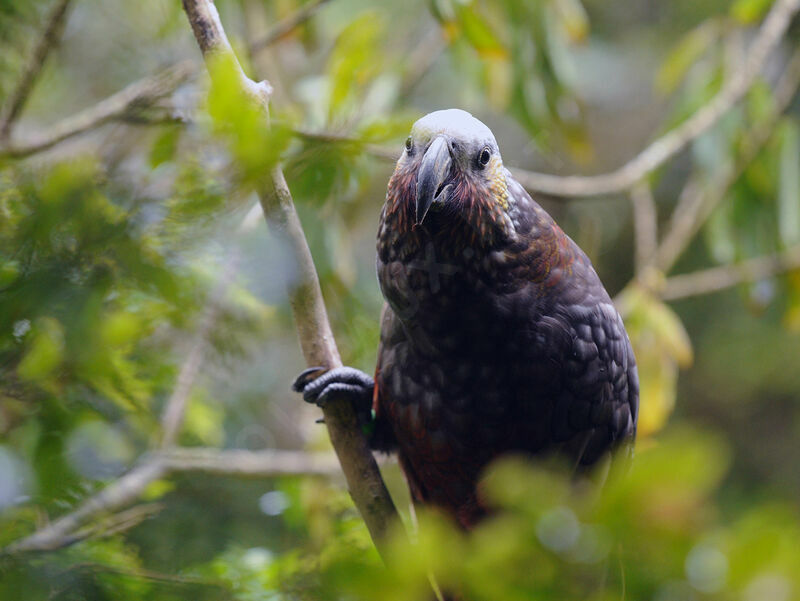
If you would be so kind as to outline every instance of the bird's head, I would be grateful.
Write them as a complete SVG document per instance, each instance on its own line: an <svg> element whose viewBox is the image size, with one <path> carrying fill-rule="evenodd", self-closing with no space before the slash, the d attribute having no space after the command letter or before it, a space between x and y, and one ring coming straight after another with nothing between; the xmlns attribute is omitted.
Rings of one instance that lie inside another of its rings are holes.
<svg viewBox="0 0 800 601"><path fill-rule="evenodd" d="M404 213L410 219L404 220L411 228L434 221L439 225L461 222L470 223L482 230L504 222L509 203L506 175L496 140L490 129L464 110L450 109L433 112L420 119L413 125L389 186L389 207Z"/></svg>

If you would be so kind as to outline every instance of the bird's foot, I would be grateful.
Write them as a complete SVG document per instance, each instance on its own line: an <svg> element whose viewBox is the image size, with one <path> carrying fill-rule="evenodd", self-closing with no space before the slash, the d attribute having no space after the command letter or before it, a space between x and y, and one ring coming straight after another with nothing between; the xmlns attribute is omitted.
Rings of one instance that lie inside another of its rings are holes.
<svg viewBox="0 0 800 601"><path fill-rule="evenodd" d="M339 367L328 371L323 367L312 367L303 371L296 379L292 385L294 391L302 394L305 401L322 407L333 398L345 398L350 400L358 412L369 411L371 407L374 383L372 378L359 370L349 367Z"/></svg>

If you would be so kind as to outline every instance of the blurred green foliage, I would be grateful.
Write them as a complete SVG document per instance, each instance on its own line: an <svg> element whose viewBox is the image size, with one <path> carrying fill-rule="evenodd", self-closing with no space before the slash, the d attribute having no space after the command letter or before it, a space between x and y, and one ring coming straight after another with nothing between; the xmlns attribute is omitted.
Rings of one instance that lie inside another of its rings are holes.
<svg viewBox="0 0 800 601"><path fill-rule="evenodd" d="M249 74L267 78L275 88L270 126L236 94L236 72L222 63L209 90L202 75L153 107L30 158L0 163L0 549L69 512L132 466L161 438L160 416L224 275L232 282L218 300L201 371L191 389L179 444L228 448L329 449L314 412L289 396L288 381L302 368L285 291L295 274L287 242L253 213L255 181L261 173L282 162L316 261L344 362L372 371L382 302L374 277L374 229L392 164L376 156L399 153L411 122L427 111L454 105L470 110L493 127L508 165L563 172L611 170L638 152L651 137L681 122L707 103L738 70L752 33L772 3L767 0L737 2L557 0L416 0L378 5L361 0L334 0L269 50L249 56L245 49L273 23L301 7L296 0L219 0L223 23ZM383 470L412 536L394 535L389 565L383 567L341 482L303 476L268 480L177 473L151 482L136 505L89 521L80 541L49 552L0 555L0 599L364 599L427 599L430 573L442 587L470 599L793 599L800 595L800 519L798 515L800 408L800 272L795 271L716 294L667 304L642 287L628 288L622 297L642 379L641 435L634 459L593 476L606 484L567 481L557 469L510 457L490 469L481 492L497 511L468 536L439 516L422 511L413 527L402 477L391 462ZM199 57L178 2L75 1L61 45L53 50L13 135L22 140L178 57ZM797 109L789 108L677 264L678 273L779 251L800 242L800 175ZM769 123L780 56L744 100L675 161L651 174L660 225L665 226L686 178L708 187L750 152L753 131ZM539 199L588 252L612 293L632 277L632 226L622 196L565 204ZM0 106L14 86L52 3L0 0ZM797 38L792 29L782 56Z"/></svg>

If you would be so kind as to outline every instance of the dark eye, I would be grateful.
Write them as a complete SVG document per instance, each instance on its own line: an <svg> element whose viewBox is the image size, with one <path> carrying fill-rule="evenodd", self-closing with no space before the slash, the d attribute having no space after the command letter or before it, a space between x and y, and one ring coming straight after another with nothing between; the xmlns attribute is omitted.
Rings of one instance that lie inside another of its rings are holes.
<svg viewBox="0 0 800 601"><path fill-rule="evenodd" d="M481 166L484 167L487 165L490 160L491 156L491 152L488 147L484 147L481 152L478 158L478 161Z"/></svg>
<svg viewBox="0 0 800 601"><path fill-rule="evenodd" d="M405 145L406 151L410 152L412 150L413 146L413 141L411 136L410 136L405 140Z"/></svg>

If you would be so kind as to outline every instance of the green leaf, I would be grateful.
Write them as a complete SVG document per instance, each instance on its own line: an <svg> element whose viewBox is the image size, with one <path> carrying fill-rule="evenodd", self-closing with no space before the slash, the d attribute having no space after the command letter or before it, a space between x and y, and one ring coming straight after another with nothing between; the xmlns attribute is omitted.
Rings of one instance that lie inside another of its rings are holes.
<svg viewBox="0 0 800 601"><path fill-rule="evenodd" d="M741 23L746 25L759 21L773 3L773 0L736 0L730 8L730 14Z"/></svg>
<svg viewBox="0 0 800 601"><path fill-rule="evenodd" d="M149 160L150 167L154 168L165 162L172 160L176 152L182 128L175 126L165 127L153 143L150 151Z"/></svg>
<svg viewBox="0 0 800 601"><path fill-rule="evenodd" d="M554 5L556 11L559 16L560 23L566 32L568 37L571 42L583 42L588 35L589 29L589 20L585 9L579 0L555 0Z"/></svg>
<svg viewBox="0 0 800 601"><path fill-rule="evenodd" d="M719 22L715 20L709 20L687 33L674 47L662 64L656 75L655 85L658 90L666 95L673 92L685 78L689 70L719 37L721 32Z"/></svg>
<svg viewBox="0 0 800 601"><path fill-rule="evenodd" d="M18 376L24 380L42 380L51 375L62 362L64 349L64 330L60 322L53 318L47 317L39 320L36 324L31 342L17 369Z"/></svg>
<svg viewBox="0 0 800 601"><path fill-rule="evenodd" d="M778 226L780 239L783 244L787 246L800 242L800 129L796 120L786 119L780 129L780 172L778 202Z"/></svg>
<svg viewBox="0 0 800 601"><path fill-rule="evenodd" d="M457 18L461 31L470 44L482 58L507 58L509 52L502 41L489 26L484 18L475 11L472 6L465 5L457 7Z"/></svg>
<svg viewBox="0 0 800 601"><path fill-rule="evenodd" d="M338 37L328 65L328 72L331 86L329 102L329 120L344 113L349 104L353 102L372 80L381 73L383 60L380 43L384 32L384 23L379 14L371 11L364 13L352 21L341 33Z"/></svg>

